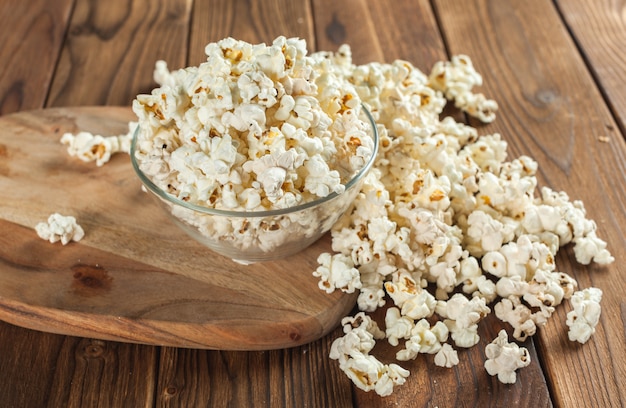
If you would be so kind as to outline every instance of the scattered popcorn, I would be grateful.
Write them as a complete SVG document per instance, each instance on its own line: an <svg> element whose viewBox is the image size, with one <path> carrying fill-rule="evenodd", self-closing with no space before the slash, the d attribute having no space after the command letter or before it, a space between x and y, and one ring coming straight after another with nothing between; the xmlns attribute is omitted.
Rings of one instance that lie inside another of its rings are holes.
<svg viewBox="0 0 626 408"><path fill-rule="evenodd" d="M394 274L394 280L385 282L384 286L387 293L393 300L396 306L400 307L401 314L412 319L419 319L433 315L436 304L435 298L427 291L421 288L407 271Z"/></svg>
<svg viewBox="0 0 626 408"><path fill-rule="evenodd" d="M115 136L102 136L83 131L76 134L66 133L61 137L61 143L68 146L67 151L70 156L79 158L81 161L90 162L95 161L98 168L108 162L113 154L118 153L129 153L132 137L137 126L137 122L129 122L129 131L127 134Z"/></svg>
<svg viewBox="0 0 626 408"><path fill-rule="evenodd" d="M573 309L567 315L567 319L566 323L569 328L568 337L571 341L577 341L581 343L586 343L594 332L600 318L601 310L600 302L602 297L602 292L600 289L591 287L575 292L570 299Z"/></svg>
<svg viewBox="0 0 626 408"><path fill-rule="evenodd" d="M480 338L478 334L478 324L486 315L490 313L490 309L486 305L485 299L480 297L474 297L470 300L466 298L463 294L456 294L447 301L439 300L436 309L437 314L443 318L453 340L458 347L470 348L479 342Z"/></svg>
<svg viewBox="0 0 626 408"><path fill-rule="evenodd" d="M541 190L541 198L536 200L538 205L544 205L551 206L558 210L559 217L558 222L553 230L544 229L542 230L554 233L559 237L561 246L570 242L574 242L574 250L577 261L582 264L588 264L592 261L601 264L613 263L614 259L606 248L607 244L602 240L596 236L596 225L594 221L586 218L586 212L583 203L578 200L571 201L565 192L556 192L544 186Z"/></svg>
<svg viewBox="0 0 626 408"><path fill-rule="evenodd" d="M601 289L591 288L576 291L578 284L572 277L556 270L555 257L560 247L571 243L577 262L607 264L614 260L581 202L547 187L537 188L538 163L526 155L507 160L507 143L499 134L479 135L477 129L441 115L449 99L456 107L485 122L494 121L497 103L472 90L483 82L467 55L436 63L428 76L406 61L353 65L349 46L343 44L338 51L307 54L305 41L280 37L270 45L253 45L230 38L206 46L207 61L199 66L169 72L165 61L156 62L154 77L160 87L132 102L141 130L136 157L143 172L159 187L183 201L209 208L243 211L282 209L344 191L347 180L379 151L361 189L350 197L351 209L337 220L325 214L308 214L267 222L262 219L206 219L180 210L179 216L205 235L235 242L241 249L256 246L270 252L292 239L294 231L315 229L322 221L332 226L332 253L320 254L315 272L321 291L359 292L357 315L342 319L344 335L333 342L330 355L358 388L385 396L405 382L410 373L396 364L384 364L370 354L377 340L387 339L391 346L400 347L395 359L402 361L413 359L420 353L433 354L435 365L448 368L460 363L456 347L469 348L479 343L478 325L493 309L495 316L512 327L513 337L521 342L546 323L562 300L570 298L573 310L566 315L570 341L587 342L600 318ZM515 382L517 369L531 364L527 349L510 342L504 329L486 348L485 370L506 384ZM63 136L71 154L101 165L117 150L127 150L126 139L79 136ZM363 105L376 121L380 144L375 147L360 116ZM368 314L388 304L383 331Z"/></svg>
<svg viewBox="0 0 626 408"><path fill-rule="evenodd" d="M484 122L492 122L495 118L495 112L497 109L497 104L495 101L486 99L483 94L475 94L471 92L472 87L482 85L482 77L474 68L470 58L464 55L453 56L450 62L443 61L436 63L429 77L429 83L433 89L444 92L447 98L455 101L455 106L478 118Z"/></svg>
<svg viewBox="0 0 626 408"><path fill-rule="evenodd" d="M386 312L385 322L386 330L386 337L389 343L393 346L397 346L399 343L399 339L407 339L411 336L411 332L415 325L413 319L405 316L402 316L399 309L395 307L390 307Z"/></svg>
<svg viewBox="0 0 626 408"><path fill-rule="evenodd" d="M73 216L64 216L58 213L51 214L46 222L41 222L36 225L35 229L39 237L52 243L60 241L64 245L68 244L71 241L80 241L84 236L84 231Z"/></svg>
<svg viewBox="0 0 626 408"><path fill-rule="evenodd" d="M357 289L361 288L360 276L358 271L354 266L352 261L349 257L339 254L332 255L328 253L322 253L317 260L320 264L313 276L320 277L319 287L328 293L332 293L336 289L340 289L347 293L352 293Z"/></svg>
<svg viewBox="0 0 626 408"><path fill-rule="evenodd" d="M452 348L449 344L445 343L436 355L435 354L434 361L435 365L442 367L450 368L458 364L459 362L458 356L458 352Z"/></svg>
<svg viewBox="0 0 626 408"><path fill-rule="evenodd" d="M338 360L341 368L357 387L365 391L373 391L382 396L386 396L392 393L394 386L403 384L410 373L396 364L385 365L369 354L375 344L375 339L381 339L385 336L373 320L361 312L353 318L348 317L342 320L343 327L345 335L335 340L331 345L330 358Z"/></svg>
<svg viewBox="0 0 626 408"><path fill-rule="evenodd" d="M499 381L506 384L511 384L516 382L516 369L528 366L530 363L530 356L526 348L520 347L514 343L509 343L507 334L505 330L501 330L495 340L486 346L485 351L485 355L487 359L484 364L486 371L492 376L497 375Z"/></svg>
<svg viewBox="0 0 626 408"><path fill-rule="evenodd" d="M443 342L447 340L449 332L445 324L438 320L432 328L426 319L421 319L412 328L408 339L405 344L405 349L398 351L396 358L400 361L406 361L411 359L415 359L418 353L435 354L441 350Z"/></svg>
<svg viewBox="0 0 626 408"><path fill-rule="evenodd" d="M348 265L360 275L361 287L357 303L360 313L373 312L390 301L385 317L385 336L391 346L400 348L395 357L400 361L414 358L420 353L433 353L436 365L450 367L458 363L458 353L453 347L471 347L479 343L478 326L491 309L497 317L512 327L514 339L522 341L548 322L557 306L570 297L579 305L592 303L572 298L578 284L573 278L556 270L555 257L560 247L572 243L577 262L605 264L614 260L596 232L596 224L587 218L583 204L544 186L539 191L536 175L539 165L529 156L507 159L507 143L499 134L479 135L478 130L441 115L448 99L457 107L487 123L495 119L497 103L472 90L483 83L468 57L461 55L436 64L428 76L405 61L352 65L348 46L343 46L336 54L326 52L313 54L313 59L322 59L349 82L363 104L370 110L378 125L380 153L350 211L332 227L332 252L352 261ZM528 352L508 342L507 332L503 332L488 348L487 370L505 382L515 382L515 369L529 364ZM582 338L593 331L581 311L575 308L570 317L572 339ZM326 273L315 272L323 289L330 291ZM594 322L593 307L588 305L589 322Z"/></svg>
<svg viewBox="0 0 626 408"><path fill-rule="evenodd" d="M497 317L501 320L511 325L514 330L513 336L520 341L524 341L528 336L532 336L536 333L537 325L533 318L533 314L530 308L522 303L519 297L511 296L511 297L503 299L494 306L494 310Z"/></svg>

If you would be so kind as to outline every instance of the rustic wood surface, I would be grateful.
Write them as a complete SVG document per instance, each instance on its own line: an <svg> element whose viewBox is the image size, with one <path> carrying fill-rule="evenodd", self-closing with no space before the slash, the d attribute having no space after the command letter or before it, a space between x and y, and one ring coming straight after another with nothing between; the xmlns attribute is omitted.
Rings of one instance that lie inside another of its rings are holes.
<svg viewBox="0 0 626 408"><path fill-rule="evenodd" d="M568 342L564 320L570 305L563 304L545 328L524 344L531 352L532 365L520 371L515 385L502 385L483 370L484 346L503 326L492 316L481 327L481 344L460 354L460 364L452 369L441 369L422 357L403 365L412 372L410 379L390 397L382 398L356 389L328 356L331 342L341 333L340 328L309 344L268 351L216 351L193 348L161 347L47 333L18 327L31 317L26 313L23 321L0 322L0 406L32 407L273 406L355 407L552 406L620 407L626 405L626 266L626 240L623 227L626 223L626 63L626 9L623 3L606 0L587 1L411 0L392 1L268 0L109 0L25 0L18 3L0 0L0 111L2 115L43 108L100 105L128 106L134 95L152 88L151 72L157 59L166 60L172 69L201 62L204 44L230 36L253 42L270 41L277 35L305 37L311 50L333 50L346 41L352 46L355 63L406 59L427 72L435 61L460 53L468 54L485 79L482 91L499 102L498 120L486 127L470 121L484 133L499 132L509 144L509 157L528 154L539 161L539 182L584 201L589 217L597 221L600 236L607 241L617 262L607 267L577 265L570 247L560 251L556 267L574 276L583 287L596 286L604 290L602 319L592 339L585 346ZM7 217L18 212L2 203L2 285L20 283L11 278L16 245L23 234L33 233L18 221ZM394 351L381 345L378 352L390 362ZM0 157L0 178L5 168L6 157ZM28 286L23 294L43 290Z"/></svg>

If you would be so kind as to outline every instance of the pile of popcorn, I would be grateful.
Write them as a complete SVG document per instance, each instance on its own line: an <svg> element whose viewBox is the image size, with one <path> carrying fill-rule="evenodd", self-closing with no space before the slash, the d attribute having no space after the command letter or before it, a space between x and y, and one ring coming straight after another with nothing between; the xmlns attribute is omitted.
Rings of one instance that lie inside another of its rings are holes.
<svg viewBox="0 0 626 408"><path fill-rule="evenodd" d="M574 278L556 269L555 256L560 247L571 243L578 263L608 264L614 260L596 233L596 224L587 218L583 203L544 186L537 191L537 163L526 155L507 161L507 143L497 134L479 136L477 129L441 115L448 100L461 110L485 122L494 121L497 103L471 90L483 82L466 55L437 63L428 76L406 61L353 65L349 46L343 45L336 53L320 52L307 55L305 41L280 37L271 45L251 45L231 38L206 46L207 64L170 73L163 62L156 63L155 78L161 87L133 102L143 134L137 149L142 169L160 187L184 201L222 209L249 210L286 208L342 190L344 182L371 157L373 147L357 116L362 103L373 114L380 135L378 156L351 208L332 228L332 252L319 255L319 266L313 273L323 291L358 292L359 313L341 320L345 335L333 341L330 356L359 388L386 396L410 374L398 364L385 364L370 353L379 339L399 348L397 361L413 360L421 353L432 354L437 366L452 367L460 362L457 349L474 347L479 342L478 325L491 312L511 327L513 339L523 341L548 321L558 305L569 299L573 310L567 314L568 338L584 344L594 332L600 316L602 291L596 287L579 290ZM527 350L510 341L504 330L485 348L485 370L506 384L516 382L516 370L531 363ZM77 150L109 160L102 140ZM386 305L384 331L368 314Z"/></svg>
<svg viewBox="0 0 626 408"><path fill-rule="evenodd" d="M591 288L577 291L577 281L555 268L555 256L560 247L572 243L577 262L607 264L614 260L596 233L596 224L587 218L583 204L546 187L537 192L537 163L527 155L507 161L507 143L497 134L479 136L477 129L440 115L449 99L457 108L487 123L495 119L497 103L471 91L483 81L467 56L455 56L450 61L437 63L428 76L406 61L352 65L349 46L342 46L336 54L323 54L344 73L376 120L380 137L380 152L351 210L332 229L332 253L321 254L316 272L320 288L330 293L337 289L349 293L359 291L358 302L359 314L342 320L345 335L333 341L330 356L359 388L385 396L392 393L394 386L403 384L410 373L396 364L384 364L369 353L381 338L400 348L395 357L399 361L414 360L419 353L433 354L436 366L451 367L459 363L457 348L469 348L479 343L478 324L493 310L498 318L510 325L514 339L522 342L544 325L564 299L571 299L573 310L566 316L570 340L586 343L599 321L601 289ZM531 363L527 350L509 341L505 330L486 349L486 371L506 383L516 382L515 370ZM388 303L383 331L368 314Z"/></svg>

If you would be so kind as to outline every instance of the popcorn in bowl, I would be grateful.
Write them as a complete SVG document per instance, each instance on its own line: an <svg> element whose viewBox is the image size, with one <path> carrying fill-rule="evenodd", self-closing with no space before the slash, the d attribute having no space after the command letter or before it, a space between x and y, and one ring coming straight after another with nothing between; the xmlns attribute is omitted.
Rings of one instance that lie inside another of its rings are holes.
<svg viewBox="0 0 626 408"><path fill-rule="evenodd" d="M218 252L244 263L280 258L297 252L312 243L332 227L342 213L350 206L374 160L378 147L377 130L374 120L363 106L356 90L324 55L308 56L304 40L279 37L270 45L254 45L228 38L206 46L207 61L199 65L169 72L164 62L158 62L154 75L161 85L148 95L139 95L132 105L139 120L131 146L131 160L145 187L157 196L177 223L193 237Z"/></svg>

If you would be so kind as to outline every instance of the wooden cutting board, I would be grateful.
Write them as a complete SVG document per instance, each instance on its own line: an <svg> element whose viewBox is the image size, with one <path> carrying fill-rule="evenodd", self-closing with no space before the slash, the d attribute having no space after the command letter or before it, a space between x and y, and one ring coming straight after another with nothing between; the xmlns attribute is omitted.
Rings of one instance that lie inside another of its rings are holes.
<svg viewBox="0 0 626 408"><path fill-rule="evenodd" d="M127 133L127 123L135 118L130 108L112 107L50 108L0 116L0 319L16 325L48 332L109 340L181 347L236 350L254 350L284 348L311 342L330 332L355 305L355 295L327 294L317 287L317 278L312 276L318 254L331 249L328 236L301 253L285 260L244 266L212 252L194 241L171 222L148 194L142 191L127 154L118 154L102 167L70 157L60 139L64 132L88 131L105 135ZM34 227L54 212L75 216L86 233L83 240L65 245L44 241L37 236Z"/></svg>

